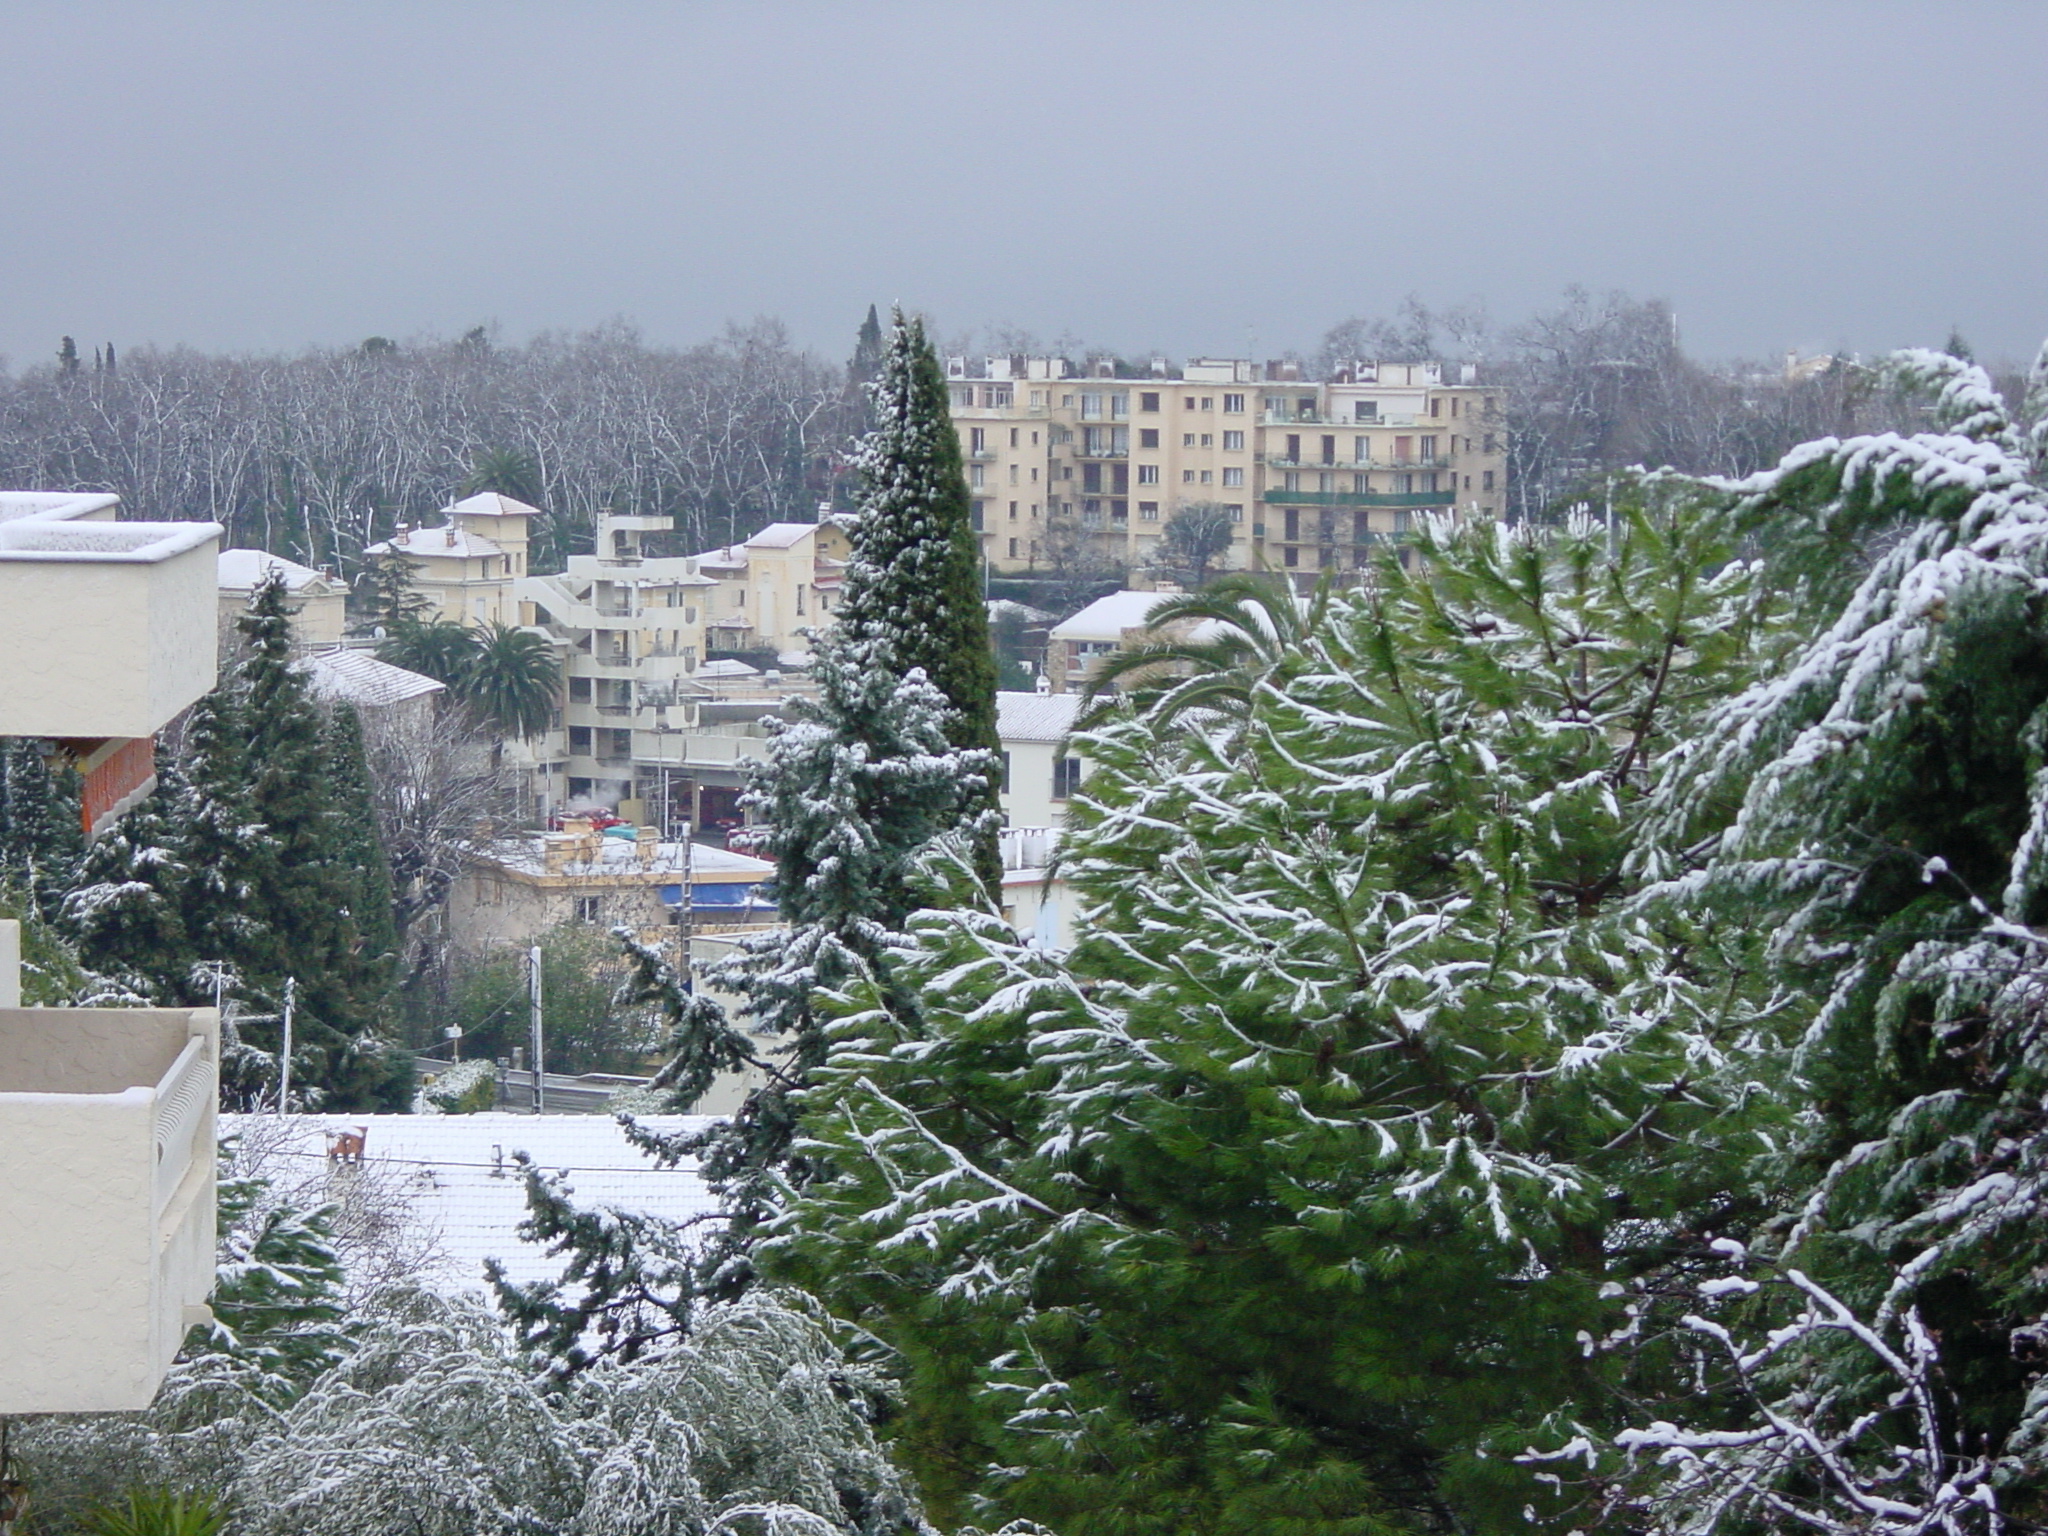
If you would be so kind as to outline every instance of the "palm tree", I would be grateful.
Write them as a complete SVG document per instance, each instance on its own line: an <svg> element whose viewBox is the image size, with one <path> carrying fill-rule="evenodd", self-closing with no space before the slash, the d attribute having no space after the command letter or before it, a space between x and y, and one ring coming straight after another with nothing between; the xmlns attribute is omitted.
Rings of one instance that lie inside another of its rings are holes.
<svg viewBox="0 0 2048 1536"><path fill-rule="evenodd" d="M1253 693L1319 630L1328 611L1332 588L1326 579L1306 599L1295 592L1285 577L1266 573L1230 572L1219 577L1202 591L1164 596L1147 614L1147 626L1168 637L1113 654L1089 678L1083 690L1080 727L1090 727L1110 715L1117 699L1116 683L1130 680L1124 691L1142 712L1163 721L1195 707L1240 716L1248 711Z"/></svg>
<svg viewBox="0 0 2048 1536"><path fill-rule="evenodd" d="M561 665L552 643L535 631L493 624L479 636L472 632L473 651L458 693L484 719L509 735L528 739L547 729L555 715L561 684Z"/></svg>
<svg viewBox="0 0 2048 1536"><path fill-rule="evenodd" d="M443 618L424 620L409 617L394 625L374 652L380 661L440 680L459 696L465 691L467 673L479 646L475 633L458 622Z"/></svg>

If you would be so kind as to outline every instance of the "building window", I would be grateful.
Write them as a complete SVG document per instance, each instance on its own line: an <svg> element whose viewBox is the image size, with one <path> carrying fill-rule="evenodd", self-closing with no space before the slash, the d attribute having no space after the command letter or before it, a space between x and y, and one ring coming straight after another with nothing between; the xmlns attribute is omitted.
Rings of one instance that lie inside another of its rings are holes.
<svg viewBox="0 0 2048 1536"><path fill-rule="evenodd" d="M806 586L800 583L795 588L795 613L800 616L806 613Z"/></svg>
<svg viewBox="0 0 2048 1536"><path fill-rule="evenodd" d="M1244 519L1244 504L1229 504L1225 507L1233 524L1241 524Z"/></svg>
<svg viewBox="0 0 2048 1536"><path fill-rule="evenodd" d="M1243 451L1245 447L1245 434L1241 429L1223 432L1223 447L1225 451Z"/></svg>
<svg viewBox="0 0 2048 1536"><path fill-rule="evenodd" d="M983 531L985 523L985 509L987 504L985 501L975 500L972 505L971 521L974 531L979 532Z"/></svg>
<svg viewBox="0 0 2048 1536"><path fill-rule="evenodd" d="M1082 420L1101 420L1104 414L1104 396L1099 393L1083 393L1080 397L1080 415Z"/></svg>
<svg viewBox="0 0 2048 1536"><path fill-rule="evenodd" d="M1486 469L1482 474L1482 490L1489 492L1495 490L1495 471Z"/></svg>
<svg viewBox="0 0 2048 1536"><path fill-rule="evenodd" d="M1209 433L1203 433L1200 437L1200 446L1203 448L1213 448L1214 444L1214 435Z"/></svg>
<svg viewBox="0 0 2048 1536"><path fill-rule="evenodd" d="M1109 396L1110 412L1112 419L1127 419L1129 414L1129 395L1125 393L1115 393Z"/></svg>
<svg viewBox="0 0 2048 1536"><path fill-rule="evenodd" d="M1299 514L1298 509L1291 507L1285 509L1284 516L1284 538L1290 542L1299 539Z"/></svg>
<svg viewBox="0 0 2048 1536"><path fill-rule="evenodd" d="M1128 520L1128 500L1112 499L1110 503L1110 513L1112 520L1121 522Z"/></svg>
<svg viewBox="0 0 2048 1536"><path fill-rule="evenodd" d="M1357 463L1364 464L1370 462L1370 437L1360 434L1354 438L1354 459Z"/></svg>
<svg viewBox="0 0 2048 1536"><path fill-rule="evenodd" d="M568 681L568 696L571 703L586 703L592 700L592 680L586 677L571 677Z"/></svg>
<svg viewBox="0 0 2048 1536"><path fill-rule="evenodd" d="M1366 473L1359 473L1354 476L1354 490L1356 494L1370 494L1370 476Z"/></svg>
<svg viewBox="0 0 2048 1536"><path fill-rule="evenodd" d="M1182 473L1182 482L1185 484L1191 484L1195 483L1195 471L1191 469L1184 469Z"/></svg>
<svg viewBox="0 0 2048 1536"><path fill-rule="evenodd" d="M1014 449L1019 446L1020 436L1020 429L1014 427L1009 429L1009 446Z"/></svg>
<svg viewBox="0 0 2048 1536"><path fill-rule="evenodd" d="M1139 429L1139 448L1144 449L1157 449L1160 445L1160 434L1158 429Z"/></svg>
<svg viewBox="0 0 2048 1536"><path fill-rule="evenodd" d="M1008 516L1010 520L1016 520L1018 516L1019 503L1015 500L1011 500L1008 504Z"/></svg>
<svg viewBox="0 0 2048 1536"><path fill-rule="evenodd" d="M1161 396L1156 392L1141 392L1139 397L1140 403L1139 408L1141 412L1150 413L1159 412Z"/></svg>
<svg viewBox="0 0 2048 1536"><path fill-rule="evenodd" d="M1430 416L1434 418L1441 416L1441 411L1442 401L1440 397L1432 397L1430 401Z"/></svg>
<svg viewBox="0 0 2048 1536"><path fill-rule="evenodd" d="M1489 455L1495 454L1497 450L1495 434L1488 432L1483 435L1483 452Z"/></svg>
<svg viewBox="0 0 2048 1536"><path fill-rule="evenodd" d="M1080 758L1064 757L1054 762L1052 797L1057 800L1067 800L1082 783L1082 764Z"/></svg>
<svg viewBox="0 0 2048 1536"><path fill-rule="evenodd" d="M1241 394L1224 394L1223 399L1223 409L1225 413L1243 413L1245 409L1245 396Z"/></svg>
<svg viewBox="0 0 2048 1536"><path fill-rule="evenodd" d="M1196 409L1196 397L1188 396L1184 398L1184 409L1188 411L1192 411Z"/></svg>
<svg viewBox="0 0 2048 1536"><path fill-rule="evenodd" d="M1295 546L1289 545L1283 548L1283 566L1290 568L1296 567L1299 562L1299 549Z"/></svg>
<svg viewBox="0 0 2048 1536"><path fill-rule="evenodd" d="M1160 483L1160 467L1155 464L1140 464L1138 468L1138 483L1142 485L1156 485Z"/></svg>
<svg viewBox="0 0 2048 1536"><path fill-rule="evenodd" d="M1213 483L1213 471L1206 469L1200 470L1200 484L1209 484Z"/></svg>
<svg viewBox="0 0 2048 1536"><path fill-rule="evenodd" d="M1009 484L1013 486L1020 484L1020 465L1013 462L1008 467L1008 474Z"/></svg>
<svg viewBox="0 0 2048 1536"><path fill-rule="evenodd" d="M595 924L601 920L601 898L593 896L578 896L573 899L575 921L582 923Z"/></svg>
<svg viewBox="0 0 2048 1536"><path fill-rule="evenodd" d="M1213 397L1202 397L1201 402L1200 409L1204 411L1211 411L1214 407Z"/></svg>
<svg viewBox="0 0 2048 1536"><path fill-rule="evenodd" d="M983 427L972 427L970 431L970 451L977 454L985 452L987 448L986 431Z"/></svg>
<svg viewBox="0 0 2048 1536"><path fill-rule="evenodd" d="M1000 791L1006 793L1010 791L1012 764L1011 753L1003 750L1000 754L1001 759L1000 772Z"/></svg>
<svg viewBox="0 0 2048 1536"><path fill-rule="evenodd" d="M1185 448L1191 448L1195 446L1196 440L1195 434L1191 433L1184 433L1182 437L1182 446Z"/></svg>
<svg viewBox="0 0 2048 1536"><path fill-rule="evenodd" d="M1369 400L1359 400L1354 403L1354 420L1361 423L1377 421L1379 414L1377 402Z"/></svg>
<svg viewBox="0 0 2048 1536"><path fill-rule="evenodd" d="M1439 489L1439 476L1434 470L1423 474L1421 478L1423 483L1421 487L1422 493L1436 493Z"/></svg>
<svg viewBox="0 0 2048 1536"><path fill-rule="evenodd" d="M1139 517L1141 521L1158 521L1160 514L1160 504L1156 501L1145 501L1141 500L1138 504Z"/></svg>
<svg viewBox="0 0 2048 1536"><path fill-rule="evenodd" d="M971 487L976 490L985 488L985 466L977 463L969 466L969 478Z"/></svg>
<svg viewBox="0 0 2048 1536"><path fill-rule="evenodd" d="M1426 435L1419 438L1418 445L1419 456L1425 462L1433 460L1437 457L1437 438L1433 435Z"/></svg>
<svg viewBox="0 0 2048 1536"><path fill-rule="evenodd" d="M1008 539L1008 557L1014 559L1018 557L1019 549L1019 540L1015 538Z"/></svg>
<svg viewBox="0 0 2048 1536"><path fill-rule="evenodd" d="M1222 485L1227 488L1242 488L1245 482L1245 470L1241 467L1225 467L1222 472Z"/></svg>
<svg viewBox="0 0 2048 1536"><path fill-rule="evenodd" d="M1319 472L1318 477L1318 492L1324 494L1332 493L1335 488L1333 475L1327 472Z"/></svg>

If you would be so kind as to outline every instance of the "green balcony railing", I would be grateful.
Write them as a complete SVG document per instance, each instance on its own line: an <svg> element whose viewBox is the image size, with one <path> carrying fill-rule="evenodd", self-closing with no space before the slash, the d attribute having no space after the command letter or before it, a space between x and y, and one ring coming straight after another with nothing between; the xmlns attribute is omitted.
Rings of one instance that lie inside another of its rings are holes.
<svg viewBox="0 0 2048 1536"><path fill-rule="evenodd" d="M1262 501L1269 504L1342 507L1377 507L1410 509L1452 506L1458 493L1448 490L1432 492L1397 493L1313 492L1269 488L1262 493Z"/></svg>

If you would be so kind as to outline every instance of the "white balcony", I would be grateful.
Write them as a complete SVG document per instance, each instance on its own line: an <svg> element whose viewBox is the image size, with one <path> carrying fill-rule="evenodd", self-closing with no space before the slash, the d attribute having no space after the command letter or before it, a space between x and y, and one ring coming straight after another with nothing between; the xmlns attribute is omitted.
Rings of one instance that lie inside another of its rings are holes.
<svg viewBox="0 0 2048 1536"><path fill-rule="evenodd" d="M0 1008L0 1414L133 1410L149 1405L189 1326L204 1319L215 1265L215 1110L217 1099L218 1025L212 1010Z"/></svg>
<svg viewBox="0 0 2048 1536"><path fill-rule="evenodd" d="M213 686L215 681L218 523L125 523L106 520L114 498L0 492L0 653L7 657L7 684L0 692L0 736L82 739L148 738Z"/></svg>

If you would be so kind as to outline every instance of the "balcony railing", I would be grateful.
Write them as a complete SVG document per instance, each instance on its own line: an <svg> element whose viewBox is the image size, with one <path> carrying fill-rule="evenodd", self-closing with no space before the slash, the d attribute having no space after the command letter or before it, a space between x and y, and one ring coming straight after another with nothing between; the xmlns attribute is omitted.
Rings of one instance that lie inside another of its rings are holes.
<svg viewBox="0 0 2048 1536"><path fill-rule="evenodd" d="M203 1304L214 1280L217 1027L211 1011L143 1009L0 1009L0 1209L0 1233L33 1237L0 1245L0 1414L129 1410L148 1406L189 1327L207 1316Z"/></svg>
<svg viewBox="0 0 2048 1536"><path fill-rule="evenodd" d="M610 716L624 716L633 714L635 707L629 703L601 703L595 706L597 713Z"/></svg>
<svg viewBox="0 0 2048 1536"><path fill-rule="evenodd" d="M1421 508L1454 505L1457 492L1447 490L1432 492L1394 493L1316 492L1267 489L1261 498L1265 503L1312 506Z"/></svg>
<svg viewBox="0 0 2048 1536"><path fill-rule="evenodd" d="M628 653L604 653L593 656L597 664L601 666L624 668L632 666L634 658Z"/></svg>

